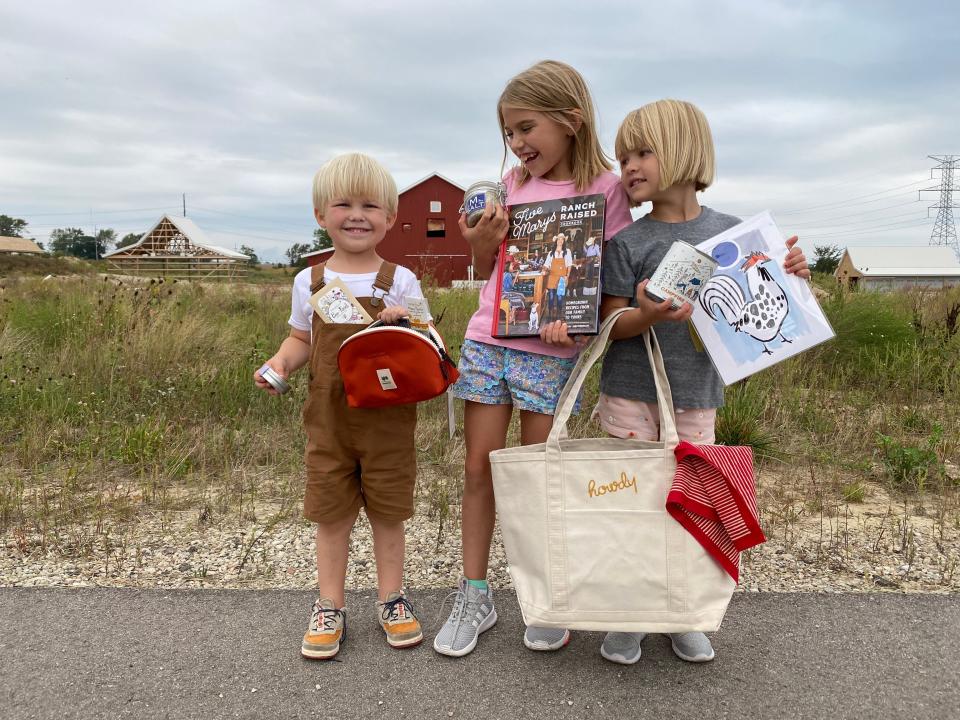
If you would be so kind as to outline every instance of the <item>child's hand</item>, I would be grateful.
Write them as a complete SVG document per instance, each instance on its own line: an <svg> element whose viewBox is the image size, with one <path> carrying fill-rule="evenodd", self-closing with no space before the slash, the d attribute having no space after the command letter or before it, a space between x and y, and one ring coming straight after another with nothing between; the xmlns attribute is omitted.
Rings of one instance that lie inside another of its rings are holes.
<svg viewBox="0 0 960 720"><path fill-rule="evenodd" d="M486 279L492 275L496 264L499 247L506 235L509 224L506 211L504 207L495 202L486 205L483 215L474 227L470 228L466 226L466 213L461 213L458 224L462 234L469 244L471 248L473 263L477 278Z"/></svg>
<svg viewBox="0 0 960 720"><path fill-rule="evenodd" d="M645 290L650 279L646 279L637 285L636 298L639 310L643 313L643 317L649 320L650 325L665 321L681 322L689 319L693 312L693 305L685 302L679 309L674 309L669 299L659 303L647 296Z"/></svg>
<svg viewBox="0 0 960 720"><path fill-rule="evenodd" d="M263 363L267 365L282 378L287 381L289 375L289 371L283 361L279 357L275 356ZM274 389L272 385L262 378L259 373L261 365L253 374L253 378L256 386L272 395L281 395L278 391Z"/></svg>
<svg viewBox="0 0 960 720"><path fill-rule="evenodd" d="M491 245L495 248L499 246L506 234L509 224L505 208L495 201L487 204L478 222L471 228L466 225L466 213L461 213L459 221L460 231L474 250L479 247L485 249Z"/></svg>
<svg viewBox="0 0 960 720"><path fill-rule="evenodd" d="M568 335L568 323L559 320L547 324L541 327L540 332L540 338L545 344L555 346L567 348L574 347L582 347L590 340L584 336L572 337Z"/></svg>
<svg viewBox="0 0 960 720"><path fill-rule="evenodd" d="M379 320L387 324L394 324L402 318L408 316L408 312L406 308L402 306L393 306L383 309L378 315Z"/></svg>
<svg viewBox="0 0 960 720"><path fill-rule="evenodd" d="M795 246L798 241L798 236L793 236L786 241L788 253L784 261L784 268L787 273L796 274L799 278L808 279L812 276L809 269L807 260L801 248Z"/></svg>

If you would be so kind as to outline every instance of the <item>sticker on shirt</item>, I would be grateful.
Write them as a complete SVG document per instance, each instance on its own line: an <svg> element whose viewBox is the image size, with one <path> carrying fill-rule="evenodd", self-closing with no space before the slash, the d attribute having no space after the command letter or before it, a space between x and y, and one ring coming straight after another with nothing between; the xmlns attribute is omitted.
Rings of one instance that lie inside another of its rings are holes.
<svg viewBox="0 0 960 720"><path fill-rule="evenodd" d="M330 282L310 297L309 303L324 322L334 324L369 324L373 320L348 288L338 277Z"/></svg>

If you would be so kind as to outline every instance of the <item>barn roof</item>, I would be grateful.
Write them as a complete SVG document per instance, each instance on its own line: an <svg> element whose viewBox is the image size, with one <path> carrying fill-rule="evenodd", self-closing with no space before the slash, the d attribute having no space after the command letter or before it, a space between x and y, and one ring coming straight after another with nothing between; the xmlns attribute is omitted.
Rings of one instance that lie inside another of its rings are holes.
<svg viewBox="0 0 960 720"><path fill-rule="evenodd" d="M438 173L434 172L411 184L399 192L400 196L413 188L422 184L433 177L437 177L459 189L462 193L466 190L458 184L446 177Z"/></svg>
<svg viewBox="0 0 960 720"><path fill-rule="evenodd" d="M312 251L304 254L300 258L307 258L321 255L326 254L332 254L334 250L333 246L319 250Z"/></svg>
<svg viewBox="0 0 960 720"><path fill-rule="evenodd" d="M0 236L0 252L33 253L42 254L44 251L31 240L24 238L16 237Z"/></svg>
<svg viewBox="0 0 960 720"><path fill-rule="evenodd" d="M118 254L131 255L137 255L136 249L142 247L144 243L157 228L166 220L173 224L190 242L193 246L228 258L240 260L249 260L249 256L242 253L209 243L205 235L195 223L188 218L164 214L151 229L144 233L136 243L105 253L102 257L110 257Z"/></svg>
<svg viewBox="0 0 960 720"><path fill-rule="evenodd" d="M866 276L927 277L960 276L960 263L952 249L946 246L859 246L846 248L846 252L856 270Z"/></svg>

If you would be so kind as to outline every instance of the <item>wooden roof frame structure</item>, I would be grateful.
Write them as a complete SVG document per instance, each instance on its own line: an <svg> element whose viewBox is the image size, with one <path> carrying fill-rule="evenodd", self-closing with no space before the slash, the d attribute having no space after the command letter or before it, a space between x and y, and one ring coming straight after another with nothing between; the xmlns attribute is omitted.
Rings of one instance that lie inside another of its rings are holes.
<svg viewBox="0 0 960 720"><path fill-rule="evenodd" d="M214 279L232 279L246 274L249 256L238 252L211 244L200 229L188 218L164 214L152 228L141 236L136 243L104 254L103 258L113 270L129 274L193 280Z"/></svg>

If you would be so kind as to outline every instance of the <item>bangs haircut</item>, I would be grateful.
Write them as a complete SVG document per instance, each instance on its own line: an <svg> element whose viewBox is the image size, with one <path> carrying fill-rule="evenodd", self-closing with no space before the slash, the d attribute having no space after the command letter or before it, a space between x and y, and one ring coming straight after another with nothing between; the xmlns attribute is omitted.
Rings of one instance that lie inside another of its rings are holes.
<svg viewBox="0 0 960 720"><path fill-rule="evenodd" d="M666 99L645 105L629 113L619 127L615 143L615 152L618 160L622 160L627 153L638 151L646 147L652 150L657 158L660 168L659 191L679 183L693 182L697 191L705 190L712 184L715 174L715 156L713 140L706 117L698 108L689 102Z"/></svg>
<svg viewBox="0 0 960 720"><path fill-rule="evenodd" d="M398 204L398 191L394 180L390 174L379 162L362 153L351 153L335 157L322 166L315 176L313 184L313 202L315 210L322 213L331 201L338 199L361 199L373 201L382 206L389 216L396 216Z"/></svg>
<svg viewBox="0 0 960 720"><path fill-rule="evenodd" d="M558 61L544 60L511 78L497 102L498 123L501 130L504 152L501 175L510 152L504 131L503 106L539 112L574 132L571 145L571 165L577 190L585 189L600 173L612 169L612 164L602 150L598 137L596 113L589 90L582 76L573 67ZM530 177L529 171L521 164L516 170L517 184L524 184ZM581 121L579 130L575 130L575 121L578 117Z"/></svg>

